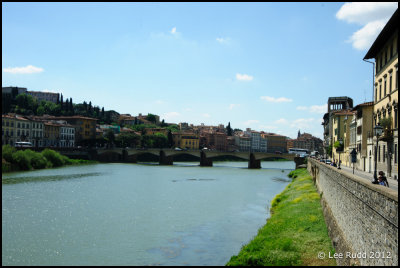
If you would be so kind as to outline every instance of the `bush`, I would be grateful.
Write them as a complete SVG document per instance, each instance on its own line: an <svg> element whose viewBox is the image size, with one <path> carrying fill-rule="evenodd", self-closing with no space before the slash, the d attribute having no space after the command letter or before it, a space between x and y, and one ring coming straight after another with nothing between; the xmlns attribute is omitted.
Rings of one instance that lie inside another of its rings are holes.
<svg viewBox="0 0 400 268"><path fill-rule="evenodd" d="M61 154L53 150L49 149L44 149L41 154L49 161L51 162L51 166L54 167L59 167L63 165L64 165L64 160Z"/></svg>
<svg viewBox="0 0 400 268"><path fill-rule="evenodd" d="M16 151L12 156L12 163L15 163L18 167L19 169L24 170L30 170L32 167L30 163L30 159L28 155L23 151Z"/></svg>
<svg viewBox="0 0 400 268"><path fill-rule="evenodd" d="M31 156L31 164L34 169L42 169L47 167L48 166L48 162L46 158L40 153L36 152L32 152L33 154Z"/></svg>
<svg viewBox="0 0 400 268"><path fill-rule="evenodd" d="M3 157L6 161L11 163L13 159L12 156L12 154L16 152L16 149L10 145L6 144L8 145L3 145L2 148L2 159Z"/></svg>

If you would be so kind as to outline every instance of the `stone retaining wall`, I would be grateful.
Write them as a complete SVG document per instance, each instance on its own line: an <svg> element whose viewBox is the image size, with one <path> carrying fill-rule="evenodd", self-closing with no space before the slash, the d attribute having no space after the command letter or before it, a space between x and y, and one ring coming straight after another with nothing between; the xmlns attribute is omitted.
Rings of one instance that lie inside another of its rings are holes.
<svg viewBox="0 0 400 268"><path fill-rule="evenodd" d="M325 219L328 227L329 233L337 254L335 259L339 265L398 265L398 192L383 186L375 185L356 176L342 171L310 158L307 167L315 182L318 190L321 195L321 203L323 207ZM325 257L329 257L328 252Z"/></svg>

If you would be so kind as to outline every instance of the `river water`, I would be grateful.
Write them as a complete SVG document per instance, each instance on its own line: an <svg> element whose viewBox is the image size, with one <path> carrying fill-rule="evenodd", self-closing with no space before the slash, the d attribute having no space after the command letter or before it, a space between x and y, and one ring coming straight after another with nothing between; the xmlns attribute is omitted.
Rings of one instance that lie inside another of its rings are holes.
<svg viewBox="0 0 400 268"><path fill-rule="evenodd" d="M269 206L272 199L285 188L289 181L287 175L295 166L294 162L262 162L262 169L254 170L247 169L247 162L216 162L213 167L199 167L197 163L182 163L171 166L161 166L153 164L123 164L119 163L86 165L34 171L10 173L2 176L2 265L223 265L257 234L258 229L264 225L269 215Z"/></svg>

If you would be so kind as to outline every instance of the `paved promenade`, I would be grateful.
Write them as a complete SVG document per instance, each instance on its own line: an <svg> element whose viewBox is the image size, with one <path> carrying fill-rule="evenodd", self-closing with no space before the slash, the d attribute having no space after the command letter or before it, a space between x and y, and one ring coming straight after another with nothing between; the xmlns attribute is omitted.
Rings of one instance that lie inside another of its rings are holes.
<svg viewBox="0 0 400 268"><path fill-rule="evenodd" d="M367 180L371 182L373 179L373 173L370 173L361 171L354 169L354 175L358 176L363 179ZM398 191L398 181L392 179L388 179L389 187L390 188L395 190ZM349 172L347 173L353 174L353 169L345 166L341 166L342 171ZM385 171L385 175L387 175L386 173ZM383 185L382 187L384 187Z"/></svg>

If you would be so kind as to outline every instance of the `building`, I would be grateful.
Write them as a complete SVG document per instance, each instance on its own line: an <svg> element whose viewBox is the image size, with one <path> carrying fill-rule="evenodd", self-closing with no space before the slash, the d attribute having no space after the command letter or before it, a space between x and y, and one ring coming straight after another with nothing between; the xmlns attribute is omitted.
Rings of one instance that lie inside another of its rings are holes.
<svg viewBox="0 0 400 268"><path fill-rule="evenodd" d="M194 149L199 149L199 136L194 133L172 133L173 140L174 142L174 146L177 147L184 149L191 149L196 150Z"/></svg>
<svg viewBox="0 0 400 268"><path fill-rule="evenodd" d="M267 143L268 143L267 152L272 153L278 152L285 153L287 152L287 138L284 136L278 134L272 133L267 133L261 132L261 137L265 139L266 139Z"/></svg>
<svg viewBox="0 0 400 268"><path fill-rule="evenodd" d="M47 92L43 91L26 91L26 93L37 99L39 102L42 101L47 101L55 103L57 103L59 99L60 95L60 93Z"/></svg>
<svg viewBox="0 0 400 268"><path fill-rule="evenodd" d="M323 118L323 122L322 124L324 129L323 133L324 135L323 144L324 152L326 155L326 149L329 147L333 146L334 141L332 140L333 134L333 121L332 117L334 113L338 111L352 109L353 107L353 100L348 97L345 96L341 97L329 97L328 100L328 110L325 114Z"/></svg>
<svg viewBox="0 0 400 268"><path fill-rule="evenodd" d="M398 24L399 17L397 9L380 33L363 59L375 59L374 94L374 106L373 110L374 126L380 123L384 128L383 136L379 137L374 136L374 145L378 138L377 155L377 170L384 170L388 177L398 178L398 86Z"/></svg>
<svg viewBox="0 0 400 268"><path fill-rule="evenodd" d="M251 137L243 134L241 135L235 135L235 143L239 150L240 151L249 152L251 149Z"/></svg>
<svg viewBox="0 0 400 268"><path fill-rule="evenodd" d="M137 123L137 119L129 114L121 114L119 115L118 124L121 126L132 126L136 124Z"/></svg>
<svg viewBox="0 0 400 268"><path fill-rule="evenodd" d="M2 94L10 94L14 96L12 97L14 97L19 94L25 93L27 92L27 88L17 87L2 87Z"/></svg>
<svg viewBox="0 0 400 268"><path fill-rule="evenodd" d="M316 151L321 154L323 153L323 141L320 139L308 133L299 134L301 133L299 131L298 138L291 141L293 147L290 148L296 148L307 149L310 153L314 151Z"/></svg>
<svg viewBox="0 0 400 268"><path fill-rule="evenodd" d="M31 116L27 116L25 117L31 121L31 135L32 145L35 147L43 147L44 145L44 122L39 118L41 117Z"/></svg>
<svg viewBox="0 0 400 268"><path fill-rule="evenodd" d="M2 116L2 144L8 144L14 146L16 142L24 141L29 142L33 142L31 132L32 122L26 118L22 116L15 114L7 114Z"/></svg>
<svg viewBox="0 0 400 268"><path fill-rule="evenodd" d="M251 130L250 128L246 128L246 131L244 131L244 134L250 137L251 141L251 151L256 152L267 152L267 142L266 138L262 137L260 132Z"/></svg>
<svg viewBox="0 0 400 268"><path fill-rule="evenodd" d="M200 142L201 147L221 151L227 151L228 149L228 144L227 137L228 137L226 133L222 132L207 131L203 131L200 135L201 144Z"/></svg>
<svg viewBox="0 0 400 268"><path fill-rule="evenodd" d="M59 147L60 133L60 124L57 123L53 121L46 121L48 122L44 122L44 146L47 147Z"/></svg>
<svg viewBox="0 0 400 268"><path fill-rule="evenodd" d="M153 135L157 133L160 133L166 136L168 135L168 129L164 128L145 128L144 130L146 135Z"/></svg>
<svg viewBox="0 0 400 268"><path fill-rule="evenodd" d="M368 138L372 137L373 125L373 102L365 102L354 107L352 110L354 114L349 126L350 126L350 140L349 149L350 153L354 148L357 153L357 161L354 165L355 169L367 172L372 172L372 151L368 151Z"/></svg>
<svg viewBox="0 0 400 268"><path fill-rule="evenodd" d="M59 120L61 121L56 121L60 126L59 145L59 147L75 147L75 129L73 126L69 124L65 121L63 120Z"/></svg>
<svg viewBox="0 0 400 268"><path fill-rule="evenodd" d="M56 120L64 120L66 121L75 128L75 143L78 143L85 140L92 140L96 139L96 123L97 119L88 117L80 116L62 116L58 117L48 117L49 119Z"/></svg>
<svg viewBox="0 0 400 268"><path fill-rule="evenodd" d="M350 141L350 132L349 123L354 113L350 110L339 110L332 114L333 131L332 142L332 160L339 164L340 160L344 165L348 166L349 152L348 153Z"/></svg>

